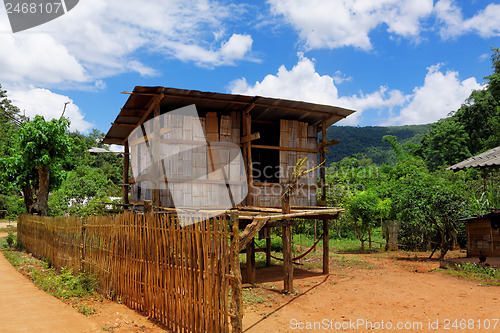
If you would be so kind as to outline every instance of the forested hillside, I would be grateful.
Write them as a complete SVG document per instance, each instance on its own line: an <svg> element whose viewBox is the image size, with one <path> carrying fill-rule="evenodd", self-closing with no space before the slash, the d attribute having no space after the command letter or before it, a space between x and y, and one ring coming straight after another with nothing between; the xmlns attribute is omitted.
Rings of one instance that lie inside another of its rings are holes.
<svg viewBox="0 0 500 333"><path fill-rule="evenodd" d="M341 126L332 126L328 129L327 136L328 140L338 139L340 143L330 148L330 152L327 156L327 165L341 160L346 157L359 156L364 156L371 159L376 164L395 164L397 161L396 156L390 145L381 139L386 135L391 135L396 137L402 145L410 143L421 144L423 136L431 131L431 125L410 125L408 126L399 126L385 127L375 126L363 127Z"/></svg>

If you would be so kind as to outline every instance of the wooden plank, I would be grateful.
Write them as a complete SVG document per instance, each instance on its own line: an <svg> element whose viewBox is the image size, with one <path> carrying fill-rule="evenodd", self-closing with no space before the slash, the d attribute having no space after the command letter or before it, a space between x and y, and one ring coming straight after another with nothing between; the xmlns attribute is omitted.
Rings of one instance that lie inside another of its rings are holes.
<svg viewBox="0 0 500 333"><path fill-rule="evenodd" d="M317 145L320 147L323 147L332 146L337 144L341 141L337 140L328 140L325 142L321 142Z"/></svg>
<svg viewBox="0 0 500 333"><path fill-rule="evenodd" d="M291 230L291 226L283 226L282 229L283 251L283 270L284 286L284 290L290 293L294 293L293 280L293 271L292 252L291 235L292 231Z"/></svg>
<svg viewBox="0 0 500 333"><path fill-rule="evenodd" d="M327 131L326 122L322 122L321 126L322 130L322 137L321 141L323 145L320 149L320 163L324 163L320 166L320 179L321 199L323 204L326 205L326 167L324 162L326 161L326 154L325 150L327 139Z"/></svg>
<svg viewBox="0 0 500 333"><path fill-rule="evenodd" d="M243 144L244 151L244 155L246 170L247 181L248 187L248 192L246 200L247 205L252 205L254 200L253 195L253 176L251 146L252 148L251 141L249 141ZM246 111L243 115L243 136L247 136L251 135L251 115Z"/></svg>
<svg viewBox="0 0 500 333"><path fill-rule="evenodd" d="M239 234L239 252L245 248L250 242L254 237L262 228L267 222L270 219L254 219L251 223L246 226L244 231Z"/></svg>
<svg viewBox="0 0 500 333"><path fill-rule="evenodd" d="M317 149L302 148L296 147L282 147L266 145L252 145L253 148L267 149L283 151L298 152L313 153L317 153L321 150Z"/></svg>
<svg viewBox="0 0 500 333"><path fill-rule="evenodd" d="M146 110L146 111L137 124L137 126L139 126L143 124L154 110L155 106L160 104L164 97L163 93L159 94L157 94L152 98L150 103ZM124 141L123 139L122 146L127 140L128 142L128 138L127 137Z"/></svg>
<svg viewBox="0 0 500 333"><path fill-rule="evenodd" d="M255 263L255 247L253 238L252 238L246 247L246 261L247 259L246 267L247 283L254 284L256 280Z"/></svg>
<svg viewBox="0 0 500 333"><path fill-rule="evenodd" d="M329 274L329 220L327 219L323 219L323 274Z"/></svg>
<svg viewBox="0 0 500 333"><path fill-rule="evenodd" d="M130 164L129 151L129 147L128 142L125 142L124 149L125 155L124 153L123 162L123 183L128 185L129 181L129 174ZM122 203L125 204L129 204L129 187L127 186L123 186L122 189Z"/></svg>
<svg viewBox="0 0 500 333"><path fill-rule="evenodd" d="M207 141L219 141L219 124L217 114L216 112L208 112L206 116L206 137Z"/></svg>
<svg viewBox="0 0 500 333"><path fill-rule="evenodd" d="M130 146L135 146L139 144L153 139L156 138L155 133L148 133L147 136L141 136L138 138L130 141ZM162 136L173 131L173 128L169 127L165 127L160 130L160 136Z"/></svg>
<svg viewBox="0 0 500 333"><path fill-rule="evenodd" d="M284 182L288 179L289 157L289 150L284 149L289 147L289 121L284 119L280 119L280 141L279 146L282 148L279 153L280 169L280 183Z"/></svg>
<svg viewBox="0 0 500 333"><path fill-rule="evenodd" d="M256 132L256 133L242 137L241 142L243 144L247 142L252 141L259 139L260 139L260 132Z"/></svg>

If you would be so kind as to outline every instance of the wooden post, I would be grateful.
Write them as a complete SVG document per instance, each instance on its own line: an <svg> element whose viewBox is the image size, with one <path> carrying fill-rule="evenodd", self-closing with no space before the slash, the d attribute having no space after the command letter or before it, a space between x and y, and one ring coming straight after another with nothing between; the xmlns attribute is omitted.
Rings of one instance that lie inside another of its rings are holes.
<svg viewBox="0 0 500 333"><path fill-rule="evenodd" d="M471 224L467 223L465 225L466 229L467 241L466 247L467 245L467 258L470 258L471 254L471 244L470 225Z"/></svg>
<svg viewBox="0 0 500 333"><path fill-rule="evenodd" d="M321 196L321 200L319 204L321 206L326 206L326 168L325 164L326 156L327 132L326 121L321 123L322 129L322 143L320 149L320 163L324 163L320 166L320 180Z"/></svg>
<svg viewBox="0 0 500 333"><path fill-rule="evenodd" d="M249 140L243 144L243 151L246 169L248 190L247 199L247 205L252 206L254 201L253 198L253 174L252 165L251 144L251 140ZM243 135L246 137L250 137L252 133L251 132L251 116L249 113L252 107L250 107L243 112Z"/></svg>
<svg viewBox="0 0 500 333"><path fill-rule="evenodd" d="M329 274L329 220L327 219L323 219L323 274Z"/></svg>
<svg viewBox="0 0 500 333"><path fill-rule="evenodd" d="M247 262L246 266L247 282L251 284L255 283L256 276L255 271L255 249L254 240L252 239L246 248L246 256Z"/></svg>
<svg viewBox="0 0 500 333"><path fill-rule="evenodd" d="M315 219L314 222L314 242L313 244L317 243L316 242L317 232L317 219ZM316 245L314 245L313 253L314 252L316 252Z"/></svg>
<svg viewBox="0 0 500 333"><path fill-rule="evenodd" d="M493 239L494 239L493 236L493 229L494 228L490 227L490 246L491 254L489 255L493 256L494 254L494 249L495 245Z"/></svg>
<svg viewBox="0 0 500 333"><path fill-rule="evenodd" d="M242 323L243 313L243 309L241 281L241 276L239 256L239 220L235 219L232 224L232 232L233 234L231 244L231 269L234 279L232 286L231 306L233 313L234 317L231 318L233 332L237 333L241 333L243 330ZM201 264L203 261L201 259Z"/></svg>
<svg viewBox="0 0 500 333"><path fill-rule="evenodd" d="M290 225L282 227L283 256L283 261L284 283L284 290L289 291L287 292L294 293L293 280L293 266L292 257L291 238L291 234L292 230Z"/></svg>
<svg viewBox="0 0 500 333"><path fill-rule="evenodd" d="M266 237L266 267L270 267L271 265L271 254L270 256L271 250L271 239L269 234L268 236L270 237Z"/></svg>
<svg viewBox="0 0 500 333"><path fill-rule="evenodd" d="M129 169L130 161L129 146L127 141L124 146L123 167L123 176L122 197L122 203L126 205L130 204L129 203Z"/></svg>
<svg viewBox="0 0 500 333"><path fill-rule="evenodd" d="M153 208L161 206L160 193L160 187L161 169L158 163L154 162L154 158L158 158L160 152L159 148L160 130L160 124L158 118L153 121L154 127L154 135L152 157L152 171L153 177L152 202ZM154 118L159 117L161 112L160 103L157 103L154 107Z"/></svg>

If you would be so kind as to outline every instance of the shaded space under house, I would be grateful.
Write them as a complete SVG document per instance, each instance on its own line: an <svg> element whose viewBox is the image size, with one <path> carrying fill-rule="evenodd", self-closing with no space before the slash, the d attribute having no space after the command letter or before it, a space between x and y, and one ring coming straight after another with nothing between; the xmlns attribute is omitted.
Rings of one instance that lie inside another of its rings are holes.
<svg viewBox="0 0 500 333"><path fill-rule="evenodd" d="M217 196L227 191L228 183L239 191L248 191L246 199L226 214L237 214L239 222L239 250L246 250L247 259L246 280L250 283L255 282L255 250L254 237L259 234L266 239L267 262L270 263L270 228L282 227L284 274L284 289L293 291L293 271L291 234L295 219L318 219L323 221L323 273L329 274L329 241L328 229L329 220L337 219L344 210L338 207L326 207L325 176L325 165L301 178L291 199L290 212L283 213L280 200L284 185L289 179L290 171L300 159L307 158L307 169L311 169L324 162L328 147L337 144L336 140L327 141L326 131L329 126L347 117L355 111L338 107L273 98L216 93L160 87L148 87L138 86L131 92L127 92L130 96L103 140L104 144L124 145L123 176L123 204L131 210L137 211L176 212L169 190L153 189L148 185L152 180L153 172L137 175L130 172L134 167L148 162L147 139L129 136L140 126L145 133L143 123L174 110L195 104L204 133L196 133L188 119L181 116L171 119L170 128L156 133L148 132L149 137L158 136L168 142L169 131L180 133L186 142L197 142L204 136L210 143L228 143L241 147L245 168L243 179L235 173L200 179L202 191L192 191L180 185L169 183L170 191L174 188L177 196L182 198L184 206L202 207L206 196ZM192 172L205 171L213 167L205 155L194 153L180 156L177 162L181 165L177 171L180 175L192 166ZM143 154L130 155L131 149L145 150ZM221 164L231 165L231 160L216 161Z"/></svg>

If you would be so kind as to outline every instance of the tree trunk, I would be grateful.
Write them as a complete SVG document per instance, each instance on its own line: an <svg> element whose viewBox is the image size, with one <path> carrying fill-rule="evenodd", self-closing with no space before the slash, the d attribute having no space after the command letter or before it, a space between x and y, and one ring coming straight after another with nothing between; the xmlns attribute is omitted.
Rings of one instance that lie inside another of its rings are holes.
<svg viewBox="0 0 500 333"><path fill-rule="evenodd" d="M34 206L33 193L32 188L28 185L26 185L22 187L23 197L26 210L28 214L32 214L33 212L33 204Z"/></svg>
<svg viewBox="0 0 500 333"><path fill-rule="evenodd" d="M372 241L371 232L371 228L370 226L368 231L369 239L369 249L372 249Z"/></svg>
<svg viewBox="0 0 500 333"><path fill-rule="evenodd" d="M35 212L43 216L47 216L48 206L49 185L50 177L50 169L49 165L41 165L38 170L39 178L39 188L37 194L37 200L34 206Z"/></svg>

